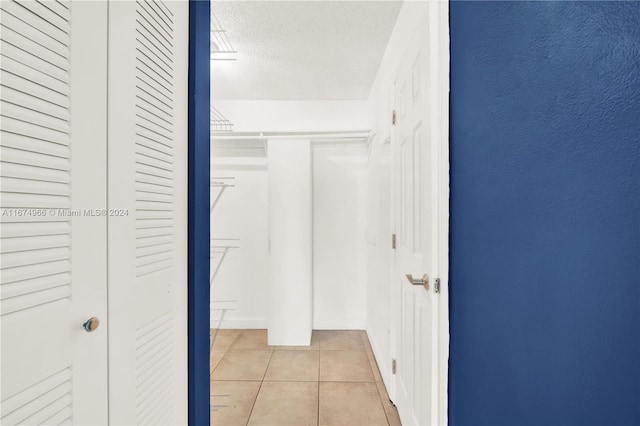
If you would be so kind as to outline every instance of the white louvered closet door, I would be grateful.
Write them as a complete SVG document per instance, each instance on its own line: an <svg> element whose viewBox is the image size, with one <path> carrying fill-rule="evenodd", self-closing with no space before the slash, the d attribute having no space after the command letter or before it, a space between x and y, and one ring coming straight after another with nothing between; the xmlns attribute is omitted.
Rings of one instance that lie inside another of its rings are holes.
<svg viewBox="0 0 640 426"><path fill-rule="evenodd" d="M109 64L108 205L114 212L123 211L125 215L109 217L109 243L108 260L109 282L109 411L111 424L186 424L187 420L187 316L187 244L187 166L188 3L184 1L139 0L135 1L111 1L109 7Z"/></svg>
<svg viewBox="0 0 640 426"><path fill-rule="evenodd" d="M100 211L106 209L107 6L106 2L4 1L0 1L0 84L1 114L0 183L1 231L0 250L1 348L1 424L105 424L107 420L107 325L106 321L107 219ZM88 333L82 327L83 321L95 316L103 321L95 331Z"/></svg>

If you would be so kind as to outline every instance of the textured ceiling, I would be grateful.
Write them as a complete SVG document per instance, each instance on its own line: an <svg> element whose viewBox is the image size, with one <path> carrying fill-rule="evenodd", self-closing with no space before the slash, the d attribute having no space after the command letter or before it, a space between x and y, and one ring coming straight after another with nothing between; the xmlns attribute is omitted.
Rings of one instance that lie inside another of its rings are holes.
<svg viewBox="0 0 640 426"><path fill-rule="evenodd" d="M212 8L237 53L237 61L212 61L212 93L214 99L257 100L324 100L367 99L370 90L401 5L401 1L213 1Z"/></svg>

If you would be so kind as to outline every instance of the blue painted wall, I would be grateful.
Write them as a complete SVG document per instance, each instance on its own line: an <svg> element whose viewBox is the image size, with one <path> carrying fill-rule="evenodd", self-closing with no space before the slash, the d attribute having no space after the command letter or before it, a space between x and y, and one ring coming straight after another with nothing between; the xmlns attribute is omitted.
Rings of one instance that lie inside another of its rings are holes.
<svg viewBox="0 0 640 426"><path fill-rule="evenodd" d="M205 426L210 424L210 360L209 356L210 312L209 302L210 290L209 282L210 264L210 216L209 212L210 198L210 23L210 2L206 0L189 0L189 7L188 134L188 425L193 426Z"/></svg>
<svg viewBox="0 0 640 426"><path fill-rule="evenodd" d="M451 337L449 418L452 425L640 425L640 2L550 2L452 2L450 12L451 36Z"/></svg>

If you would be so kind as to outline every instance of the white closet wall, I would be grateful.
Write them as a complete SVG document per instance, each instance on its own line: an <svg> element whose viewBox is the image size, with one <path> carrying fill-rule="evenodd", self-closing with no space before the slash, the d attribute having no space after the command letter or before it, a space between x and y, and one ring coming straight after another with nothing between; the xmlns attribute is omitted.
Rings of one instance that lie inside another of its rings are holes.
<svg viewBox="0 0 640 426"><path fill-rule="evenodd" d="M223 325L228 328L266 328L268 315L268 289L267 285L269 274L268 240L267 189L267 174L266 165L247 166L218 166L214 163L215 176L233 177L233 187L226 190L214 210L211 224L212 238L239 238L238 249L232 249L225 258L216 276L211 295L211 301L234 301L236 302L213 303L212 308L216 309L226 307L234 309L226 312ZM221 311L211 311L211 327L217 327ZM214 259L211 266L213 271L218 260Z"/></svg>
<svg viewBox="0 0 640 426"><path fill-rule="evenodd" d="M314 276L314 328L363 328L365 323L365 290L364 275L366 268L364 233L366 194L363 184L366 172L366 149L362 141L359 146L347 145L335 140L332 144L313 143L314 163L313 167L314 197L313 201L314 223L314 234L318 235L313 254ZM226 312L222 328L267 328L268 320L269 235L267 198L268 194L267 168L265 145L259 141L217 141L212 146L212 176L233 177L235 187L227 189L216 206L211 221L212 238L240 238L239 247L228 254L215 279L212 289L212 300L231 300L235 302L224 305L234 309ZM234 133L268 131L291 132L366 130L370 127L366 101L217 101L212 103L234 124ZM211 327L218 327L219 311L211 312ZM336 234L334 225L340 225L340 235ZM212 268L216 267L216 260L212 260ZM354 256L352 261L344 256Z"/></svg>
<svg viewBox="0 0 640 426"><path fill-rule="evenodd" d="M313 147L313 280L314 285L313 300L313 329L364 329L366 321L366 245L365 236L367 187L366 176L367 149L364 141L355 144L342 141L336 141L329 143L316 143Z"/></svg>

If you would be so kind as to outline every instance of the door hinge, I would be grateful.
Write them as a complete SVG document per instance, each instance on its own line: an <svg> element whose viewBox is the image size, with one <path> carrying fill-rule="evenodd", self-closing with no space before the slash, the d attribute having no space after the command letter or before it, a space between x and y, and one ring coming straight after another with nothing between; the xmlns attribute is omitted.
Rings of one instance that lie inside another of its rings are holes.
<svg viewBox="0 0 640 426"><path fill-rule="evenodd" d="M433 283L434 293L440 293L440 280L439 278L435 278Z"/></svg>
<svg viewBox="0 0 640 426"><path fill-rule="evenodd" d="M396 234L392 234L391 243L392 249L396 249Z"/></svg>
<svg viewBox="0 0 640 426"><path fill-rule="evenodd" d="M395 125L396 123L396 112L394 109L392 112L392 125Z"/></svg>
<svg viewBox="0 0 640 426"><path fill-rule="evenodd" d="M397 364L396 359L392 359L392 374L396 374L397 368Z"/></svg>

